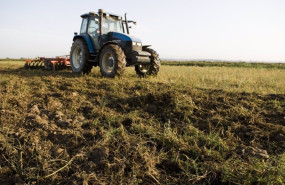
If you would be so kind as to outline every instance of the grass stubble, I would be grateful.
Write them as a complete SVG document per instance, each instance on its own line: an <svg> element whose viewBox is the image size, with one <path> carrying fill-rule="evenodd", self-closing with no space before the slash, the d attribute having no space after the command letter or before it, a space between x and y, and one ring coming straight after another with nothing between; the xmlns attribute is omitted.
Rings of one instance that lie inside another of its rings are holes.
<svg viewBox="0 0 285 185"><path fill-rule="evenodd" d="M23 62L0 62L0 183L5 184L22 183L37 184L285 184L285 74L283 68L266 67L184 66L173 66L163 65L160 74L155 78L140 79L136 76L133 68L128 68L124 77L113 79L101 78L98 69L94 69L90 75L80 76L73 74L69 70L59 72L21 69Z"/></svg>

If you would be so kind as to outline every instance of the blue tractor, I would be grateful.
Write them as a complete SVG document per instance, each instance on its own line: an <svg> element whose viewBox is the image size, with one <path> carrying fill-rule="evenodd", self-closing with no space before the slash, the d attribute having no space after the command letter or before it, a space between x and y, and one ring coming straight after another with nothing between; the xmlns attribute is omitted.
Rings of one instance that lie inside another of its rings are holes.
<svg viewBox="0 0 285 185"><path fill-rule="evenodd" d="M81 15L82 19L80 34L75 33L70 54L70 61L73 72L78 73L82 73L89 74L93 66L99 66L102 76L109 77L122 76L127 66L135 66L136 73L141 77L149 76L150 75L154 76L158 74L160 67L160 60L158 54L153 50L149 48L149 45L142 45L141 40L129 34L129 23L136 23L133 21L127 20L126 13L124 19L120 16L105 12L101 9L97 12L91 12Z"/></svg>

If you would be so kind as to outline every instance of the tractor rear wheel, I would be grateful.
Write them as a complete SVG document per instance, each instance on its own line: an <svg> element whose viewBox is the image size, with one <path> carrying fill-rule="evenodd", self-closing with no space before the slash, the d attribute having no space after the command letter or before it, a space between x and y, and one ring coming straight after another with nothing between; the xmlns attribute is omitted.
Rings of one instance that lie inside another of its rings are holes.
<svg viewBox="0 0 285 185"><path fill-rule="evenodd" d="M83 39L76 39L73 43L71 48L70 57L70 61L71 67L73 72L78 73L82 73L87 74L91 72L92 66L88 61L90 57L89 51L87 46Z"/></svg>
<svg viewBox="0 0 285 185"><path fill-rule="evenodd" d="M143 51L146 51L150 53L151 55L151 63L149 64L143 64L137 65L135 66L135 70L138 76L142 77L151 76L156 76L158 73L160 69L160 65L161 67L159 56L155 50L148 48L147 48Z"/></svg>
<svg viewBox="0 0 285 185"><path fill-rule="evenodd" d="M102 75L103 76L113 78L116 76L122 76L125 70L126 66L126 57L123 50L118 45L110 44L106 46L105 46L101 52L99 61L100 71Z"/></svg>

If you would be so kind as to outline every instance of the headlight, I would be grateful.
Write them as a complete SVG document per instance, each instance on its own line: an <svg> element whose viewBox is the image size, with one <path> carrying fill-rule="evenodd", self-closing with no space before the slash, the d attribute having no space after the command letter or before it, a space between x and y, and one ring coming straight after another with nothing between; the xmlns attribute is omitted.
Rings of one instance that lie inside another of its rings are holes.
<svg viewBox="0 0 285 185"><path fill-rule="evenodd" d="M132 45L135 46L142 46L142 43L138 42L132 42Z"/></svg>

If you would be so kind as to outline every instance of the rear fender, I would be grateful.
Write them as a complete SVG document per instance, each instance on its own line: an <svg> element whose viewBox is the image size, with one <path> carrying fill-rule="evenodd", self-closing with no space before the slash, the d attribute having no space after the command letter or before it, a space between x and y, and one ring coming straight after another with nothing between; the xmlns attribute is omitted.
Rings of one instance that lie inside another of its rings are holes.
<svg viewBox="0 0 285 185"><path fill-rule="evenodd" d="M73 41L75 41L77 39L83 39L86 43L90 54L96 54L96 53L93 43L91 39L88 35L82 34L83 35L78 35L74 36Z"/></svg>

